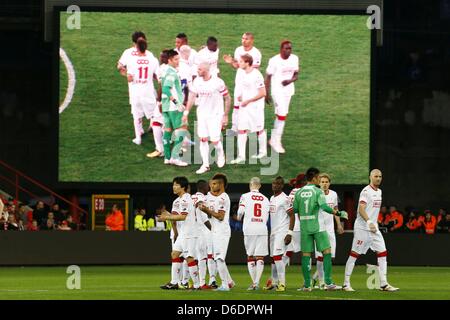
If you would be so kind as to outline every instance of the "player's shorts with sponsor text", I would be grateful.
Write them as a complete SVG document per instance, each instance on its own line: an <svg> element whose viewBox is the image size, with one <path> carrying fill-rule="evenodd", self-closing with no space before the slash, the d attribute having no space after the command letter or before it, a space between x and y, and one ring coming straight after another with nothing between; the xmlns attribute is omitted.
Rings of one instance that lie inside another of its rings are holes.
<svg viewBox="0 0 450 320"><path fill-rule="evenodd" d="M220 141L221 136L222 124L223 115L202 115L197 112L197 133L200 138L205 138L209 137L210 140L215 142Z"/></svg>
<svg viewBox="0 0 450 320"><path fill-rule="evenodd" d="M276 95L272 95L272 100L273 98L275 108L274 109L276 115L281 116L285 116L288 114L289 110L289 106L291 98L291 96L289 95L285 95L280 94Z"/></svg>
<svg viewBox="0 0 450 320"><path fill-rule="evenodd" d="M372 233L371 231L360 229L354 229L354 236L351 250L359 254L364 254L370 249L376 252L382 252L386 251L385 241L380 231L378 229L376 233Z"/></svg>
<svg viewBox="0 0 450 320"><path fill-rule="evenodd" d="M248 130L251 132L258 132L264 129L264 105L260 106L254 104L250 104L244 107L240 106L239 111L238 122L237 126L239 130Z"/></svg>
<svg viewBox="0 0 450 320"><path fill-rule="evenodd" d="M266 235L244 235L244 241L246 252L248 256L267 256L268 254L268 236Z"/></svg>
<svg viewBox="0 0 450 320"><path fill-rule="evenodd" d="M156 99L153 97L139 96L137 96L130 99L131 105L131 112L133 116L135 119L139 119L145 116L147 119L151 119L153 116L155 108L157 108Z"/></svg>
<svg viewBox="0 0 450 320"><path fill-rule="evenodd" d="M165 111L167 112L163 112L163 116L164 124L165 128L169 128L176 129L180 128L183 125L182 122L183 113L178 111Z"/></svg>
<svg viewBox="0 0 450 320"><path fill-rule="evenodd" d="M311 233L303 232L301 234L301 244L302 252L312 253L316 250L314 249L317 248L317 250L322 252L326 249L330 248L330 243L328 235L326 231L322 231L322 232Z"/></svg>
<svg viewBox="0 0 450 320"><path fill-rule="evenodd" d="M184 241L184 248L183 253L184 257L191 257L196 258L198 254L198 249L197 242L198 244L198 239L197 237L194 237L190 238L185 238Z"/></svg>
<svg viewBox="0 0 450 320"><path fill-rule="evenodd" d="M229 234L227 235L222 234L218 233L214 233L212 234L213 246L213 254L214 260L216 260L220 259L225 260L226 258L230 236Z"/></svg>
<svg viewBox="0 0 450 320"><path fill-rule="evenodd" d="M283 231L281 231L276 233L272 233L270 236L270 255L271 257L281 255L283 255L286 251L287 246L285 244L285 238L287 234L287 230Z"/></svg>
<svg viewBox="0 0 450 320"><path fill-rule="evenodd" d="M333 231L327 230L329 231L326 231L328 235L331 247L331 250L332 258L334 258L336 253L336 239L335 232ZM322 256L322 254L321 252L317 250L317 246L316 248L316 257L321 256Z"/></svg>

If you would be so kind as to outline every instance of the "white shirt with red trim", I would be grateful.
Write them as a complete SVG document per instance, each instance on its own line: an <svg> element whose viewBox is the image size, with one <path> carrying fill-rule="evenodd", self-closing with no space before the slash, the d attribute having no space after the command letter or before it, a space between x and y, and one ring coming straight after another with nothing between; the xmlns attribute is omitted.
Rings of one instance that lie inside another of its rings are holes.
<svg viewBox="0 0 450 320"><path fill-rule="evenodd" d="M178 235L187 239L190 238L194 238L199 236L198 222L197 222L195 206L190 194L186 193L174 200L172 207L172 214L179 214L186 215L186 219L181 223L181 221L177 221L177 225Z"/></svg>
<svg viewBox="0 0 450 320"><path fill-rule="evenodd" d="M289 223L290 221L288 213L287 213L290 206L291 201L289 197L283 192L278 195L270 197L270 216L271 234L283 232L287 232L289 229Z"/></svg>
<svg viewBox="0 0 450 320"><path fill-rule="evenodd" d="M267 222L269 217L270 207L270 203L268 199L263 194L256 190L253 190L249 192L242 195L240 199L238 213L238 217L241 218L244 216L243 223L243 231L244 235L267 235L268 233Z"/></svg>
<svg viewBox="0 0 450 320"><path fill-rule="evenodd" d="M293 205L295 194L300 188L296 188L292 189L289 195L290 203L290 205L289 210L293 210ZM299 216L298 214L294 214L295 218L295 223L293 231L300 231L300 223Z"/></svg>
<svg viewBox="0 0 450 320"><path fill-rule="evenodd" d="M223 80L217 77L211 76L211 78L205 81L202 77L196 77L193 82L189 90L197 95L196 104L198 106L197 113L214 117L219 116L223 116L224 112L224 102L223 97L228 95L228 90Z"/></svg>
<svg viewBox="0 0 450 320"><path fill-rule="evenodd" d="M370 221L378 227L378 216L380 209L382 201L382 192L380 188L374 189L370 184L361 191L359 200L358 204L362 203L366 203L366 210L365 210L368 215ZM362 217L358 211L356 220L354 226L355 229L361 229L365 230L370 231L366 221Z"/></svg>
<svg viewBox="0 0 450 320"><path fill-rule="evenodd" d="M264 79L261 73L258 69L253 69L248 73L244 70L237 75L236 80L236 90L235 94L238 98L240 96L243 101L251 99L258 95L260 89L265 87ZM263 97L259 99L248 104L245 108L260 107L264 108L265 101Z"/></svg>
<svg viewBox="0 0 450 320"><path fill-rule="evenodd" d="M159 63L158 61L151 52L147 50L144 55L137 54L130 56L127 60L127 75L132 75L133 81L129 82L129 89L130 101L135 101L135 99L142 97L152 98L155 99L156 95L156 91L154 87L153 78L158 76L159 70Z"/></svg>
<svg viewBox="0 0 450 320"><path fill-rule="evenodd" d="M253 48L248 51L246 51L244 47L240 46L241 47L236 48L234 54L234 58L238 63L242 55L249 54L253 59L252 67L258 68L261 65L262 55L260 51L255 47L251 47Z"/></svg>
<svg viewBox="0 0 450 320"><path fill-rule="evenodd" d="M199 50L194 59L194 64L197 68L200 63L207 62L210 66L210 71L211 75L217 76L219 73L218 65L219 55L219 48L215 51L211 51L206 47L200 50Z"/></svg>
<svg viewBox="0 0 450 320"><path fill-rule="evenodd" d="M334 233L335 230L334 225L334 215L328 213L320 209L318 218L320 227L319 231L326 231L330 233ZM332 208L338 207L338 196L336 192L332 190L328 190L328 194L325 194L326 203Z"/></svg>
<svg viewBox="0 0 450 320"><path fill-rule="evenodd" d="M231 231L229 223L230 215L230 209L231 203L228 194L224 192L218 196L215 196L209 192L206 197L207 199L207 204L210 209L216 212L224 212L224 216L223 221L211 216L210 220L212 227L212 233L224 236L231 236Z"/></svg>
<svg viewBox="0 0 450 320"><path fill-rule="evenodd" d="M206 213L197 208L196 209L197 221L199 225L199 229L202 235L206 235L206 236L211 234L211 230L208 229L205 224L206 221L210 221ZM191 196L195 207L197 204L202 203L207 204L206 197L203 193L199 192L198 192Z"/></svg>
<svg viewBox="0 0 450 320"><path fill-rule="evenodd" d="M295 93L294 83L291 83L286 86L283 86L282 83L284 80L288 80L292 78L295 72L299 72L299 59L297 55L291 54L288 59L283 59L280 54L278 54L270 59L266 71L267 74L272 76L271 81L271 94L279 94L291 96Z"/></svg>

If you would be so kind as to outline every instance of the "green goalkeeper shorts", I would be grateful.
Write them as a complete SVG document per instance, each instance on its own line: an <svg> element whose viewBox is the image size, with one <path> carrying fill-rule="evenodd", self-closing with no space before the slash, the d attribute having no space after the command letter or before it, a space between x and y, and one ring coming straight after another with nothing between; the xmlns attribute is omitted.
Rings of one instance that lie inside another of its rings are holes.
<svg viewBox="0 0 450 320"><path fill-rule="evenodd" d="M301 250L302 252L311 253L315 251L315 250L314 241L317 247L317 251L322 252L327 249L331 247L329 239L329 237L326 231L321 231L323 232L311 233L313 234L308 234L305 232L301 232Z"/></svg>
<svg viewBox="0 0 450 320"><path fill-rule="evenodd" d="M169 111L161 113L163 114L164 124L165 128L168 128L177 129L183 126L182 121L183 113L178 111Z"/></svg>

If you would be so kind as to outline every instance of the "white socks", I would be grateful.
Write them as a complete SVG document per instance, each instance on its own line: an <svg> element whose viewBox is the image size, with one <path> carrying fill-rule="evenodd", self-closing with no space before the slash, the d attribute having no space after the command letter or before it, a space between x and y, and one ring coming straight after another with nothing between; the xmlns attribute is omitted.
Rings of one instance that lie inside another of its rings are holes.
<svg viewBox="0 0 450 320"><path fill-rule="evenodd" d="M152 125L153 134L155 146L155 149L160 152L162 152L164 151L163 146L163 130L161 125Z"/></svg>
<svg viewBox="0 0 450 320"><path fill-rule="evenodd" d="M345 270L345 272L344 285L349 286L350 286L350 278L354 268L357 258L353 256L350 255L346 263Z"/></svg>
<svg viewBox="0 0 450 320"><path fill-rule="evenodd" d="M207 263L207 259L203 259L198 262L198 269L200 286L202 286L206 284Z"/></svg>
<svg viewBox="0 0 450 320"><path fill-rule="evenodd" d="M194 288L198 288L199 286L199 277L198 268L196 263L195 260L188 264L188 268L190 276L193 281L193 284Z"/></svg>
<svg viewBox="0 0 450 320"><path fill-rule="evenodd" d="M216 262L219 275L221 279L222 283L221 282L222 287L224 287L228 286L229 281L228 278L228 271L225 263L226 262L221 259L218 259Z"/></svg>
<svg viewBox="0 0 450 320"><path fill-rule="evenodd" d="M320 260L318 259L316 264L317 266L317 270L319 281L322 282L324 281L324 274L323 261L323 257L322 260Z"/></svg>
<svg viewBox="0 0 450 320"><path fill-rule="evenodd" d="M264 270L264 260L257 260L256 263L256 275L254 283L257 285L259 285L262 274Z"/></svg>
<svg viewBox="0 0 450 320"><path fill-rule="evenodd" d="M246 156L246 149L247 137L247 133L239 133L238 136L237 141L238 139L238 157L244 159L246 159L245 154Z"/></svg>
<svg viewBox="0 0 450 320"><path fill-rule="evenodd" d="M255 283L256 273L256 262L255 260L251 260L249 259L247 263L248 267L248 269L250 276L252 280L252 283Z"/></svg>
<svg viewBox="0 0 450 320"><path fill-rule="evenodd" d="M271 274L272 282L273 284L278 283L278 278L277 267L274 261L273 263L272 261L271 266Z"/></svg>
<svg viewBox="0 0 450 320"><path fill-rule="evenodd" d="M285 285L285 265L283 261L281 260L276 260L275 263L277 273L278 277L279 283Z"/></svg>
<svg viewBox="0 0 450 320"><path fill-rule="evenodd" d="M212 255L208 255L208 260L207 265L208 263L209 281L209 285L213 284L211 283L215 281L216 281L217 267L216 261L212 258Z"/></svg>
<svg viewBox="0 0 450 320"><path fill-rule="evenodd" d="M171 278L171 284L176 284L181 280L180 273L182 264L181 259L177 258L178 259L172 259Z"/></svg>
<svg viewBox="0 0 450 320"><path fill-rule="evenodd" d="M266 130L262 130L264 131L258 134L258 141L259 153L257 154L267 154L267 135Z"/></svg>
<svg viewBox="0 0 450 320"><path fill-rule="evenodd" d="M380 279L380 286L382 287L386 285L387 285L387 257L385 256L378 256L378 260L377 258L378 263L378 267Z"/></svg>
<svg viewBox="0 0 450 320"><path fill-rule="evenodd" d="M203 165L209 167L209 145L208 141L201 141L199 147Z"/></svg>

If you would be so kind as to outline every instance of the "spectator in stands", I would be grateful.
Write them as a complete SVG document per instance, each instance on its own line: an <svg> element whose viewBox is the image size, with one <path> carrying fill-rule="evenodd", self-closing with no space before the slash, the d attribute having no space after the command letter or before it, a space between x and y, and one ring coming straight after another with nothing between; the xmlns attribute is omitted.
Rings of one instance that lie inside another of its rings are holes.
<svg viewBox="0 0 450 320"><path fill-rule="evenodd" d="M382 206L380 209L380 211L378 217L378 222L379 226L384 226L385 220L387 218L389 218L388 213L387 206ZM386 221L388 221L387 219Z"/></svg>
<svg viewBox="0 0 450 320"><path fill-rule="evenodd" d="M37 220L38 225L40 225L44 223L47 218L47 213L48 213L46 209L43 201L39 201L36 203L36 207L33 213L33 219Z"/></svg>
<svg viewBox="0 0 450 320"><path fill-rule="evenodd" d="M417 216L416 212L415 210L411 210L406 224L405 225L405 231L408 232L418 232L421 225L416 216Z"/></svg>
<svg viewBox="0 0 450 320"><path fill-rule="evenodd" d="M47 215L46 219L44 219L41 225L41 230L50 224L48 224L48 220L51 220L52 224L56 229L57 225L57 224L54 218L54 216L53 212L48 212Z"/></svg>
<svg viewBox="0 0 450 320"><path fill-rule="evenodd" d="M53 211L55 221L58 225L59 224L66 219L66 218L62 211L61 211L60 207L58 203L54 203L51 208L52 213Z"/></svg>
<svg viewBox="0 0 450 320"><path fill-rule="evenodd" d="M437 220L437 224L439 224L442 219L445 219L447 213L446 209L442 208L440 208L438 212Z"/></svg>
<svg viewBox="0 0 450 320"><path fill-rule="evenodd" d="M145 215L145 209L138 209L136 212L136 213L134 221L134 230L137 231L147 231L147 222L144 217ZM150 218L149 221L150 223Z"/></svg>
<svg viewBox="0 0 450 320"><path fill-rule="evenodd" d="M48 231L55 230L56 228L55 223L54 225L54 220L52 219L47 219L46 222L46 224L40 227L40 230L44 230Z"/></svg>
<svg viewBox="0 0 450 320"><path fill-rule="evenodd" d="M399 230L402 228L403 224L403 215L397 210L396 206L391 206L390 209L390 216L388 221L387 226L390 232L394 232Z"/></svg>
<svg viewBox="0 0 450 320"><path fill-rule="evenodd" d="M63 221L62 221L60 225L57 228L57 230L64 231L71 231L72 229L68 226L68 222L65 220Z"/></svg>
<svg viewBox="0 0 450 320"><path fill-rule="evenodd" d="M437 224L436 228L436 232L439 233L450 233L450 213L447 212L444 218Z"/></svg>
<svg viewBox="0 0 450 320"><path fill-rule="evenodd" d="M105 222L106 227L106 231L123 231L124 229L124 217L117 204L113 204L112 211L111 213L107 215Z"/></svg>
<svg viewBox="0 0 450 320"><path fill-rule="evenodd" d="M435 233L436 225L436 217L432 215L431 210L427 210L429 209L425 210L425 217L422 216L419 220L421 223L421 227L423 231L427 234L431 234L430 235Z"/></svg>
<svg viewBox="0 0 450 320"><path fill-rule="evenodd" d="M5 230L8 230L19 231L19 225L17 221L16 220L15 214L9 214L7 222L5 228Z"/></svg>
<svg viewBox="0 0 450 320"><path fill-rule="evenodd" d="M29 216L28 214L29 212L27 208L28 207L23 204L19 204L18 211L18 216L19 222L23 222L21 223L25 226L25 230L28 224L29 220Z"/></svg>
<svg viewBox="0 0 450 320"><path fill-rule="evenodd" d="M39 229L38 225L37 220L32 220L32 222L27 227L27 231L39 231Z"/></svg>
<svg viewBox="0 0 450 320"><path fill-rule="evenodd" d="M79 230L79 225L74 222L73 217L70 213L67 217L68 218L64 221L67 221L67 223L70 228L70 229L75 231Z"/></svg>

